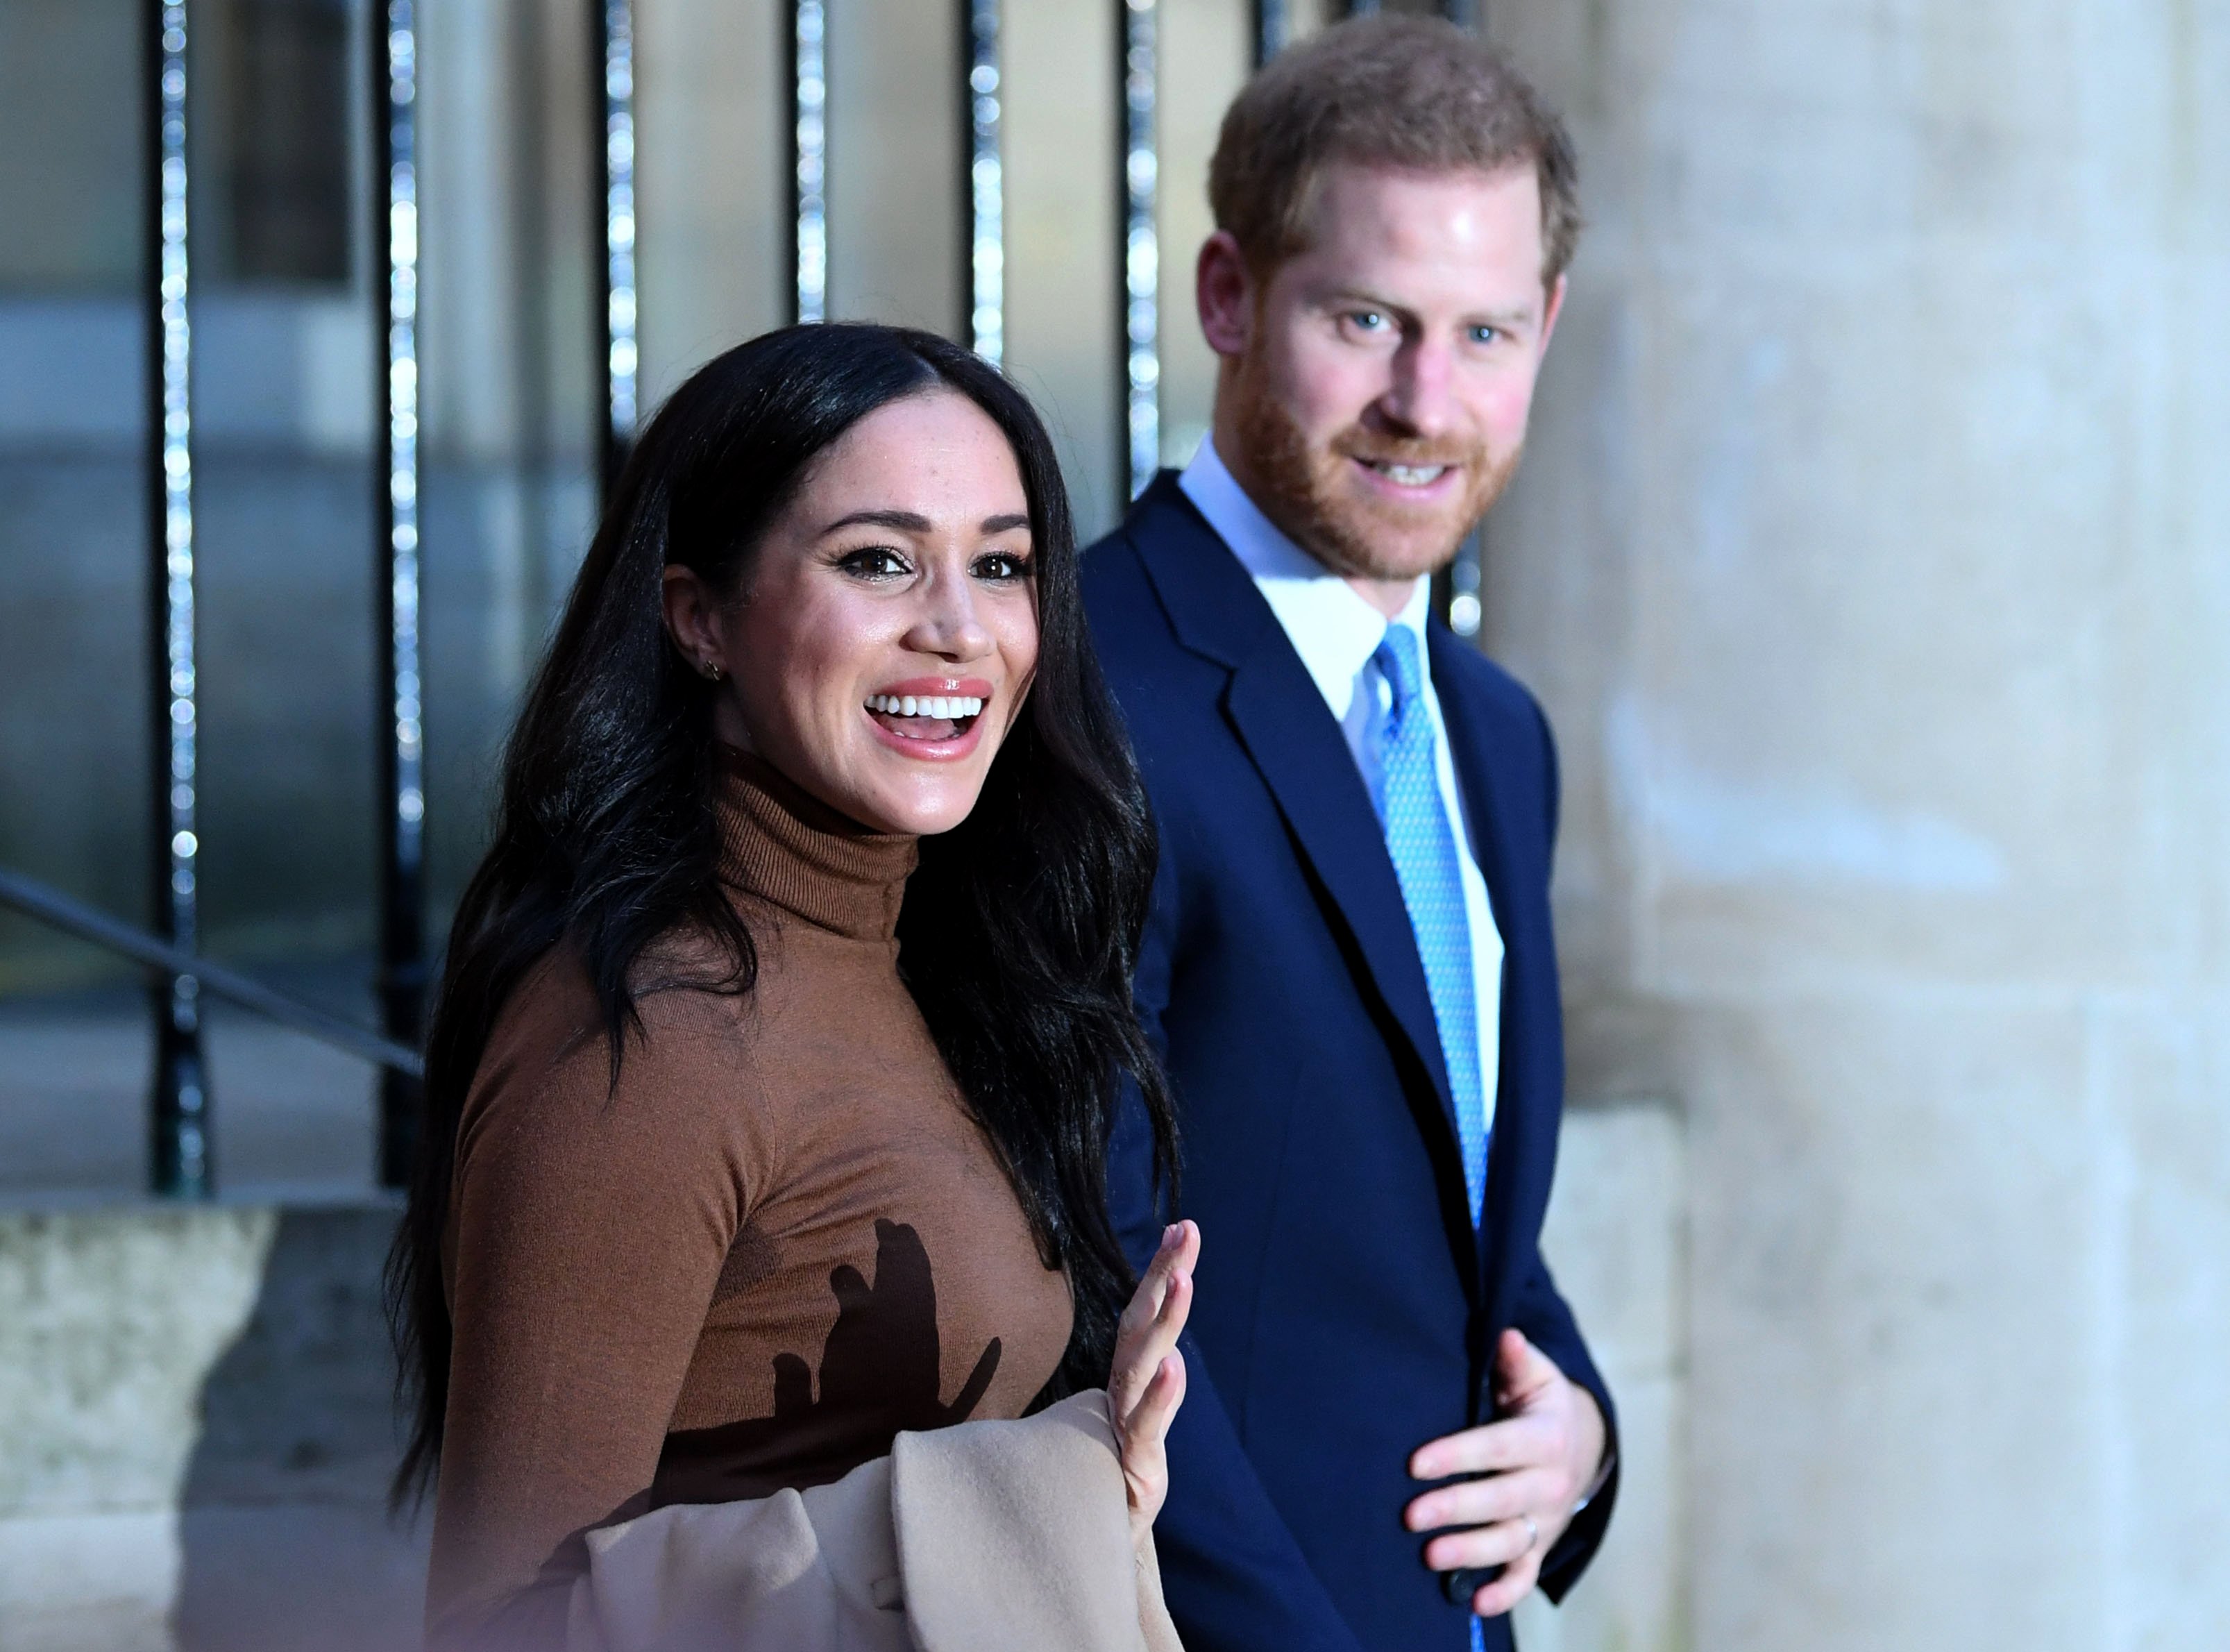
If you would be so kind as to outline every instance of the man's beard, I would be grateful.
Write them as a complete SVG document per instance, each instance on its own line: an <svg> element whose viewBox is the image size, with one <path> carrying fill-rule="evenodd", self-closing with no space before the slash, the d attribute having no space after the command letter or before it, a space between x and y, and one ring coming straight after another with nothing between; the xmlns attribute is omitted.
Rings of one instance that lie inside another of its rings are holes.
<svg viewBox="0 0 2230 1652"><path fill-rule="evenodd" d="M1318 451L1311 451L1305 432L1252 371L1242 370L1233 387L1239 396L1234 422L1249 476L1264 495L1255 501L1279 528L1324 565L1346 577L1397 581L1437 571L1451 563L1462 541L1501 493L1516 470L1521 450L1494 455L1481 440L1407 438L1351 425ZM1345 473L1358 460L1384 464L1459 467L1463 487L1457 506L1415 508L1358 494Z"/></svg>

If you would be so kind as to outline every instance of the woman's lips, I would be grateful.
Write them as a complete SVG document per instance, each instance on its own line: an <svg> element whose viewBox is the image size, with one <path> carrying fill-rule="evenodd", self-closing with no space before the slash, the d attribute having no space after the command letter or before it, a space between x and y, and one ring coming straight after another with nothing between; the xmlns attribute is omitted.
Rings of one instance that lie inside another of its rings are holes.
<svg viewBox="0 0 2230 1652"><path fill-rule="evenodd" d="M923 718L891 718L888 714L868 712L866 717L877 739L886 747L906 757L923 760L951 760L963 758L974 752L982 738L981 715L957 720Z"/></svg>
<svg viewBox="0 0 2230 1652"><path fill-rule="evenodd" d="M880 685L868 697L894 695L902 697L969 697L987 700L994 695L994 684L979 677L935 676L926 675Z"/></svg>
<svg viewBox="0 0 2230 1652"><path fill-rule="evenodd" d="M878 738L892 750L918 759L944 760L964 758L974 751L980 739L981 714L994 694L993 684L977 678L924 677L889 684L867 697L863 709Z"/></svg>

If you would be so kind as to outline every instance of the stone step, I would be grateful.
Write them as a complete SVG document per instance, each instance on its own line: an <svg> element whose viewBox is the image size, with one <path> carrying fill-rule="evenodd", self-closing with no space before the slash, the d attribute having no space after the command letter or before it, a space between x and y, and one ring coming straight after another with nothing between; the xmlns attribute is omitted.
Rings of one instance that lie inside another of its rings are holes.
<svg viewBox="0 0 2230 1652"><path fill-rule="evenodd" d="M152 1037L145 997L129 988L0 999L0 1197L61 1193L130 1198L146 1187ZM369 1063L228 1005L212 1003L206 1014L205 1041L216 1169L221 1188L239 1197L280 1204L310 1189L321 1202L338 1195L368 1196L373 1188L375 1074ZM251 973L364 1025L374 1024L370 1000L343 968L261 968Z"/></svg>
<svg viewBox="0 0 2230 1652"><path fill-rule="evenodd" d="M379 1307L379 1272L399 1209L393 1200L361 1198L321 1204L122 1204L0 1208L0 1644L15 1652L396 1652L416 1646L423 1592L423 1520L390 1521L383 1504L396 1442L391 1405L392 1360Z"/></svg>

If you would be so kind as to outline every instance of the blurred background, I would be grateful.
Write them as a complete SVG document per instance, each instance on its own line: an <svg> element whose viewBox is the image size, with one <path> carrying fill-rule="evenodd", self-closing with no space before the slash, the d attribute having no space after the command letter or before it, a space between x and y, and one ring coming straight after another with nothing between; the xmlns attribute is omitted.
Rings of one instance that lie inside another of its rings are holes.
<svg viewBox="0 0 2230 1652"><path fill-rule="evenodd" d="M1524 1610L1527 1652L2220 1651L2230 1636L2230 3L2215 0L1486 0L1456 13L1507 46L1573 125L1589 218L1520 478L1441 593L1453 619L1541 694L1563 743L1565 809L1557 886L1573 1082L1550 1250L1625 1406L1626 1487L1602 1561L1563 1609ZM1114 523L1139 476L1191 454L1213 388L1189 295L1216 120L1259 55L1344 10L1320 0L0 0L0 874L200 950L310 1008L406 1037L411 984L479 849L498 743L592 525L610 442L710 353L800 313L912 321L993 350L1051 416L1087 536ZM423 1533L378 1507L391 1449L376 1270L392 1221L375 1063L204 994L153 1014L139 967L55 923L0 909L0 1647L392 1648L410 1643Z"/></svg>

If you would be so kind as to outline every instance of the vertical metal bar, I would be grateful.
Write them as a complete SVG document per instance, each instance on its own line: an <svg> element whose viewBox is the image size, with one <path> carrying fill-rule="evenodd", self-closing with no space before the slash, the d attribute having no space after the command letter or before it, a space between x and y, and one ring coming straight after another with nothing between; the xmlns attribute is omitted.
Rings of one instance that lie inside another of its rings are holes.
<svg viewBox="0 0 2230 1652"><path fill-rule="evenodd" d="M378 985L384 1031L393 1040L416 1049L422 1043L428 975L425 917L424 764L420 624L419 411L417 342L419 222L416 185L416 42L415 0L387 0L371 14L378 35L373 54L377 173L374 194L377 241L384 248L383 389L376 493L382 530L375 580L379 703L383 725L379 743L381 920ZM382 1074L377 1160L382 1185L406 1185L416 1151L420 1097L418 1081L389 1069Z"/></svg>
<svg viewBox="0 0 2230 1652"><path fill-rule="evenodd" d="M828 264L826 199L826 12L823 0L794 0L790 13L791 147L790 187L794 287L791 313L794 323L817 323L825 319Z"/></svg>
<svg viewBox="0 0 2230 1652"><path fill-rule="evenodd" d="M967 8L965 113L968 138L966 167L967 232L965 236L970 334L973 350L996 366L1003 357L1003 171L1002 149L1002 94L1000 64L1001 0L964 0Z"/></svg>
<svg viewBox="0 0 2230 1652"><path fill-rule="evenodd" d="M603 341L607 395L606 415L600 435L601 474L607 494L616 480L637 430L637 325L635 78L631 0L595 0L596 52L599 88L596 111L597 129L602 132L602 255L597 263L603 298Z"/></svg>
<svg viewBox="0 0 2230 1652"><path fill-rule="evenodd" d="M1486 531L1483 522L1466 535L1447 570L1433 582L1434 605L1447 623L1459 636L1469 638L1477 636L1483 623L1483 555Z"/></svg>
<svg viewBox="0 0 2230 1652"><path fill-rule="evenodd" d="M1125 464L1130 495L1134 498L1150 482L1159 467L1157 172L1156 118L1157 66L1157 0L1121 0L1121 280L1124 325L1122 362L1125 405Z"/></svg>
<svg viewBox="0 0 2230 1652"><path fill-rule="evenodd" d="M1287 0L1254 0L1253 11L1254 61L1258 68L1273 59L1288 42L1291 35L1290 8Z"/></svg>
<svg viewBox="0 0 2230 1652"><path fill-rule="evenodd" d="M151 868L156 932L184 952L198 949L197 706L188 199L188 8L183 0L148 0L143 14L147 57L149 184L147 324L150 462ZM155 1063L151 1097L151 1188L159 1195L204 1198L214 1191L214 1157L197 982L172 975L154 982Z"/></svg>
<svg viewBox="0 0 2230 1652"><path fill-rule="evenodd" d="M1483 572L1487 527L1481 521L1466 534L1445 576L1434 582L1434 604L1456 635L1469 639L1478 636L1483 623ZM1466 29L1484 28L1482 0L1441 0L1441 15Z"/></svg>

